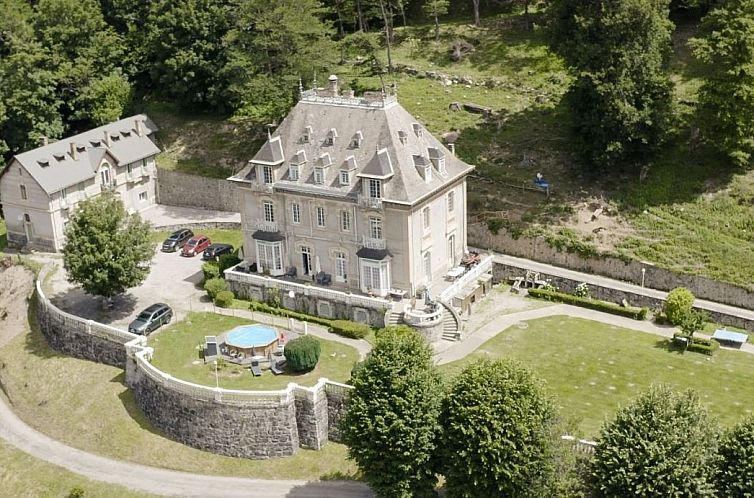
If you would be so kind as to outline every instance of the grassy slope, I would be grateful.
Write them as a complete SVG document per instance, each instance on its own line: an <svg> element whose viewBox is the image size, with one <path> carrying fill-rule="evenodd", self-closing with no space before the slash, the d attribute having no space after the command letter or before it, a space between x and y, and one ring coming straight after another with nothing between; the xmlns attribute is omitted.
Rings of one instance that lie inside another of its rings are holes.
<svg viewBox="0 0 754 498"><path fill-rule="evenodd" d="M314 479L330 476L355 474L355 468L346 458L346 447L331 442L321 451L301 450L293 457L263 461L256 461L220 456L187 447L162 436L141 413L130 390L124 384L124 374L121 369L61 355L51 350L40 333L33 329L0 350L0 383L11 401L16 414L34 428L70 445L91 452L142 464L200 473L283 479Z"/></svg>
<svg viewBox="0 0 754 498"><path fill-rule="evenodd" d="M155 348L153 364L162 370L178 378L200 384L215 387L215 372L212 364L203 364L196 346L202 344L205 335L218 335L236 326L252 323L250 320L228 316L205 313L193 313L184 321L175 324L149 338L150 346ZM219 386L230 389L249 389L253 390L284 389L291 381L306 386L314 385L320 377L325 377L334 381L343 382L348 380L351 370L358 359L358 354L353 348L339 343L320 339L321 349L320 361L312 371L302 374L292 374L288 373L276 376L266 370L261 377L253 377L248 369L228 363L220 366L218 370Z"/></svg>
<svg viewBox="0 0 754 498"><path fill-rule="evenodd" d="M240 248L243 244L243 233L239 230L215 229L207 229L205 230L195 230L195 233L208 236L213 243L225 243L233 245L234 248ZM160 243L164 241L171 232L167 231L155 231L151 234L151 238L154 243Z"/></svg>
<svg viewBox="0 0 754 498"><path fill-rule="evenodd" d="M742 416L752 411L746 400L754 398L754 363L751 356L740 352L720 351L712 358L693 353L680 354L666 350L666 339L639 332L605 325L596 322L559 316L541 319L528 322L528 328L511 327L484 344L468 358L441 367L446 374L457 372L467 363L481 357L510 357L520 360L547 382L549 390L557 396L561 413L566 419L575 421L586 436L592 437L596 435L604 419L612 417L619 406L627 402L653 383L666 383L678 389L692 388L698 391L706 407L726 425L732 425Z"/></svg>
<svg viewBox="0 0 754 498"><path fill-rule="evenodd" d="M89 480L59 467L34 458L0 440L0 486L3 496L19 498L28 497L40 498L45 497L59 497L66 496L75 487L81 488L87 498L107 498L115 496L125 498L132 498L154 496L149 494L133 492L125 488Z"/></svg>

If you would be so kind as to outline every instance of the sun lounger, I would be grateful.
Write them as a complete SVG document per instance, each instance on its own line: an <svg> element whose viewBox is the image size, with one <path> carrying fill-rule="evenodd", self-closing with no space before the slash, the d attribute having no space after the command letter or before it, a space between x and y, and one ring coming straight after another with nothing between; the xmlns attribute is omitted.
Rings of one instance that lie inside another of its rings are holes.
<svg viewBox="0 0 754 498"><path fill-rule="evenodd" d="M254 360L253 362L252 360L250 367L251 371L255 377L257 376L261 376L262 374L258 361Z"/></svg>
<svg viewBox="0 0 754 498"><path fill-rule="evenodd" d="M272 360L271 365L270 371L271 370L273 374L278 375L284 373L284 371L283 367L285 363L285 360L280 361L276 361Z"/></svg>

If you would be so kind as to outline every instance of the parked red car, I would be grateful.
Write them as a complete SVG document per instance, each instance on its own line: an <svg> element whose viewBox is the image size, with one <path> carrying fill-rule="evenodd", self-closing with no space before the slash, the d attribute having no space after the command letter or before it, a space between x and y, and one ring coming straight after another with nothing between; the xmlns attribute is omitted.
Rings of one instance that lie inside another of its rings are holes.
<svg viewBox="0 0 754 498"><path fill-rule="evenodd" d="M192 257L196 255L196 254L200 254L207 248L211 245L211 241L208 237L201 235L195 235L186 242L181 251L181 256Z"/></svg>

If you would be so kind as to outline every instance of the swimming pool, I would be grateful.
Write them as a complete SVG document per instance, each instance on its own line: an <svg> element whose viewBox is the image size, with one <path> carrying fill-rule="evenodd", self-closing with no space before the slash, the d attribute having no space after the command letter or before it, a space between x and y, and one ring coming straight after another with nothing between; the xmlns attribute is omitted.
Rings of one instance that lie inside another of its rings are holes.
<svg viewBox="0 0 754 498"><path fill-rule="evenodd" d="M233 346L246 349L250 348L267 346L274 342L278 339L278 334L276 330L270 326L258 324L246 325L237 327L228 332L226 338L226 342L229 346Z"/></svg>

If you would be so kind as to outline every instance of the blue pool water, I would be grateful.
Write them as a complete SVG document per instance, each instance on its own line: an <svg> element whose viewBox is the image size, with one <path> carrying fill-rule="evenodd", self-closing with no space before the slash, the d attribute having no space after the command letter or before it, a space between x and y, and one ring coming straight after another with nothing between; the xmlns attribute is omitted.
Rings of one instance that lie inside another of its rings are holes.
<svg viewBox="0 0 754 498"><path fill-rule="evenodd" d="M253 325L239 326L230 331L226 338L226 343L241 348L247 348L267 346L278 338L277 330L265 325L255 324Z"/></svg>

